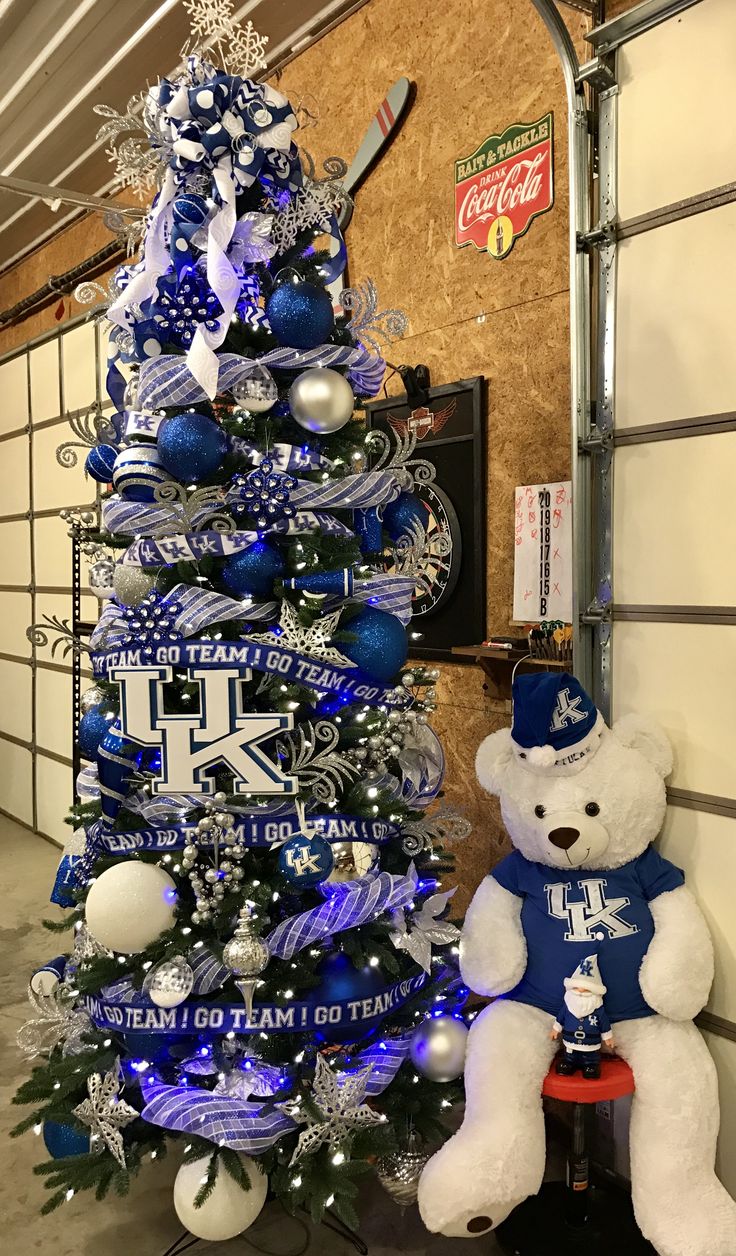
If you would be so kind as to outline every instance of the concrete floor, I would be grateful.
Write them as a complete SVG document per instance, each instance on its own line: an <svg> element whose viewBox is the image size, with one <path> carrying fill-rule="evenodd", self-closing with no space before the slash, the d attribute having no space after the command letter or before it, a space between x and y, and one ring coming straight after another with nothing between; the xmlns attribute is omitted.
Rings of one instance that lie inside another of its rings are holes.
<svg viewBox="0 0 736 1256"><path fill-rule="evenodd" d="M0 1096L3 1106L0 1115L2 1249L14 1256L102 1256L161 1256L181 1231L171 1203L172 1184L178 1165L176 1153L149 1168L135 1181L126 1200L111 1197L99 1204L91 1193L79 1196L46 1218L38 1214L46 1195L41 1181L32 1174L32 1166L45 1156L45 1150L32 1133L11 1141L6 1133L27 1110L10 1106L11 1096L29 1071L15 1045L15 1033L27 1017L27 981L34 968L54 954L54 937L41 927L41 918L56 914L47 902L60 852L54 846L0 816L0 847L3 857L4 907L0 938ZM415 1207L401 1211L373 1180L366 1188L360 1209L363 1236L372 1256L460 1256L494 1256L501 1251L492 1235L468 1243L432 1237L424 1230ZM302 1235L275 1205L267 1205L257 1223L249 1231L253 1245L241 1239L219 1244L201 1243L191 1250L198 1256L242 1256L255 1250L274 1256L287 1256L302 1250ZM309 1256L351 1256L353 1245L322 1228L311 1228Z"/></svg>

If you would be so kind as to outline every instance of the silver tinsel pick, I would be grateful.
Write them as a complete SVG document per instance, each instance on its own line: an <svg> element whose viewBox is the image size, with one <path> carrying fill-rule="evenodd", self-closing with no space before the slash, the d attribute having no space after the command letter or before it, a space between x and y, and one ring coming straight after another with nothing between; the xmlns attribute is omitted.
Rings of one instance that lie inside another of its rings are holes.
<svg viewBox="0 0 736 1256"><path fill-rule="evenodd" d="M311 1097L320 1114L317 1119L302 1109L302 1104L293 1100L275 1106L306 1127L301 1133L290 1163L294 1164L303 1157L312 1153L323 1144L327 1144L332 1152L338 1152L354 1128L385 1123L387 1117L363 1103L372 1066L339 1077L331 1069L323 1057L317 1054Z"/></svg>
<svg viewBox="0 0 736 1256"><path fill-rule="evenodd" d="M110 1071L104 1077L97 1072L87 1077L88 1098L72 1110L74 1115L92 1130L92 1135L100 1137L121 1167L126 1168L123 1139L120 1130L129 1124L139 1116L138 1111L119 1097L121 1081L120 1062L118 1058Z"/></svg>

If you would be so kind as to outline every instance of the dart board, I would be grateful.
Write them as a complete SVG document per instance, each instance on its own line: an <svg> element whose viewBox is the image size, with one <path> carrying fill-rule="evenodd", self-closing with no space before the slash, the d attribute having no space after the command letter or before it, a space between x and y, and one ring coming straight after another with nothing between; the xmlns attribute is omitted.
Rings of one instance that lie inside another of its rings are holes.
<svg viewBox="0 0 736 1256"><path fill-rule="evenodd" d="M404 395L367 403L368 425L383 431L396 443L416 440L407 467L416 470L414 495L423 503L427 511L420 564L412 604L412 630L423 634L410 650L412 657L458 661L451 653L452 645L475 644L485 638L485 445L482 376L430 389L426 404L412 407ZM395 546L383 552L387 572L399 570ZM399 552L404 538L399 539Z"/></svg>

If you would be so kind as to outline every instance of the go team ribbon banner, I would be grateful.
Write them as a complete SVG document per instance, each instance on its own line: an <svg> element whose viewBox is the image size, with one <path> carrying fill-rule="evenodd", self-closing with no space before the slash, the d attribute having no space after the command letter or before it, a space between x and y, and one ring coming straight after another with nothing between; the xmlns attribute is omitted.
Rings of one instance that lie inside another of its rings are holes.
<svg viewBox="0 0 736 1256"><path fill-rule="evenodd" d="M217 373L215 390L211 392L194 376L186 360L180 355L163 354L143 361L140 366L138 403L142 409L153 410L165 407L183 407L220 393L231 392L234 386L254 376L260 377L263 367L299 372L318 367L347 367L348 376L360 396L373 396L378 391L385 371L385 361L361 347L323 345L307 351L281 347L253 359L230 353L216 355Z"/></svg>
<svg viewBox="0 0 736 1256"><path fill-rule="evenodd" d="M282 1136L298 1128L293 1119L274 1107L273 1102L251 1102L186 1086L168 1086L158 1082L152 1074L141 1079L141 1088L146 1104L141 1116L150 1123L189 1134L194 1133L212 1142L255 1155L262 1153ZM366 1096L375 1096L383 1092L393 1080L409 1053L411 1033L373 1046L353 1057L353 1063L370 1070L365 1091ZM346 1081L355 1074L351 1071L337 1074L338 1082Z"/></svg>
<svg viewBox="0 0 736 1256"><path fill-rule="evenodd" d="M255 1002L250 1018L243 1002L235 1004L200 1002L186 1002L174 1008L158 1008L142 995L137 995L135 1002L124 1001L126 994L116 997L115 986L103 991L101 997L86 995L80 1000L96 1025L103 1029L112 1029L122 1033L168 1034L233 1033L244 1034L255 1032L292 1033L319 1030L325 1027L346 1029L346 1036L352 1036L363 1022L385 1016L401 1007L422 988L429 978L422 970L366 997L328 1001L291 1001L286 1005Z"/></svg>
<svg viewBox="0 0 736 1256"><path fill-rule="evenodd" d="M172 851L181 849L189 842L198 827L193 823L183 823L175 826L122 832L111 832L96 822L88 831L88 838L99 850L109 854L123 856L141 851ZM329 842L358 841L379 845L400 835L399 826L386 820L331 813L307 815L308 824ZM302 832L298 814L294 813L278 818L253 814L232 817L233 837L231 842L250 848L267 848L282 844ZM197 833L197 844L202 847L210 846L211 840L206 833Z"/></svg>
<svg viewBox="0 0 736 1256"><path fill-rule="evenodd" d="M144 656L140 645L93 653L91 659L95 678L105 678L115 669L126 669L144 666L217 667L239 666L281 675L285 679L292 679L319 691L335 693L350 701L361 701L374 705L386 703L396 707L408 704L412 700L409 694L399 695L394 686L385 686L377 683L357 668L349 670L329 665L318 659L306 657L286 648L243 641L190 640L161 643L150 656Z"/></svg>

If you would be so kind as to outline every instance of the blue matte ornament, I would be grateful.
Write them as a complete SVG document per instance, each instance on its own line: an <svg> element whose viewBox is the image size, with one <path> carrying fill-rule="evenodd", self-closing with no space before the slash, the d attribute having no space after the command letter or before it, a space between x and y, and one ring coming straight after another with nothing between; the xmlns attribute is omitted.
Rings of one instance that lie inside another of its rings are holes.
<svg viewBox="0 0 736 1256"><path fill-rule="evenodd" d="M400 621L393 615L367 606L353 619L343 625L344 631L353 634L356 639L351 642L339 642L336 648L372 678L386 682L391 680L406 661L408 654L408 642L406 632Z"/></svg>
<svg viewBox="0 0 736 1256"><path fill-rule="evenodd" d="M307 888L325 881L333 867L334 861L331 844L317 833L307 836L299 835L292 838L281 847L278 861L279 869L286 879L296 888Z"/></svg>
<svg viewBox="0 0 736 1256"><path fill-rule="evenodd" d="M323 344L334 330L334 316L331 299L326 289L307 282L284 282L273 291L266 304L265 311L270 327L279 344L298 349L311 349Z"/></svg>
<svg viewBox="0 0 736 1256"><path fill-rule="evenodd" d="M208 416L194 412L174 416L164 421L159 430L157 440L158 450L162 465L176 479L184 483L196 483L214 474L222 464L228 449L227 436L221 427Z"/></svg>
<svg viewBox="0 0 736 1256"><path fill-rule="evenodd" d="M317 971L321 984L309 994L309 1001L314 1005L321 1005L339 1001L360 1003L364 1000L369 1000L384 991L386 982L378 967L365 966L357 970L348 956L342 953L336 952L327 957ZM327 1023L321 1026L317 1032L328 1042L356 1042L377 1028L387 1011L369 1018L362 1018L362 1009L357 1007L357 1020L349 1020L349 1012L343 1011L343 1016L339 1024L331 1025Z"/></svg>
<svg viewBox="0 0 736 1256"><path fill-rule="evenodd" d="M222 580L230 592L238 595L270 596L273 591L274 581L281 576L284 570L284 563L279 550L265 542L259 542L229 559L222 567Z"/></svg>
<svg viewBox="0 0 736 1256"><path fill-rule="evenodd" d="M106 444L100 444L93 447L88 453L85 463L85 470L94 480L100 483L108 483L112 481L113 472L118 451L113 446Z"/></svg>
<svg viewBox="0 0 736 1256"><path fill-rule="evenodd" d="M410 533L412 525L417 524L426 531L429 520L429 509L415 494L403 492L396 499L385 506L383 513L383 525L393 541L398 541L401 537Z"/></svg>
<svg viewBox="0 0 736 1256"><path fill-rule="evenodd" d="M109 730L114 714L101 705L97 705L85 713L80 720L77 733L77 740L81 754L86 759L93 760L97 754L100 745Z"/></svg>
<svg viewBox="0 0 736 1256"><path fill-rule="evenodd" d="M54 1159L58 1159L90 1153L90 1142L89 1135L81 1132L71 1126L51 1120L47 1120L43 1122L42 1133L44 1143L49 1154Z"/></svg>

